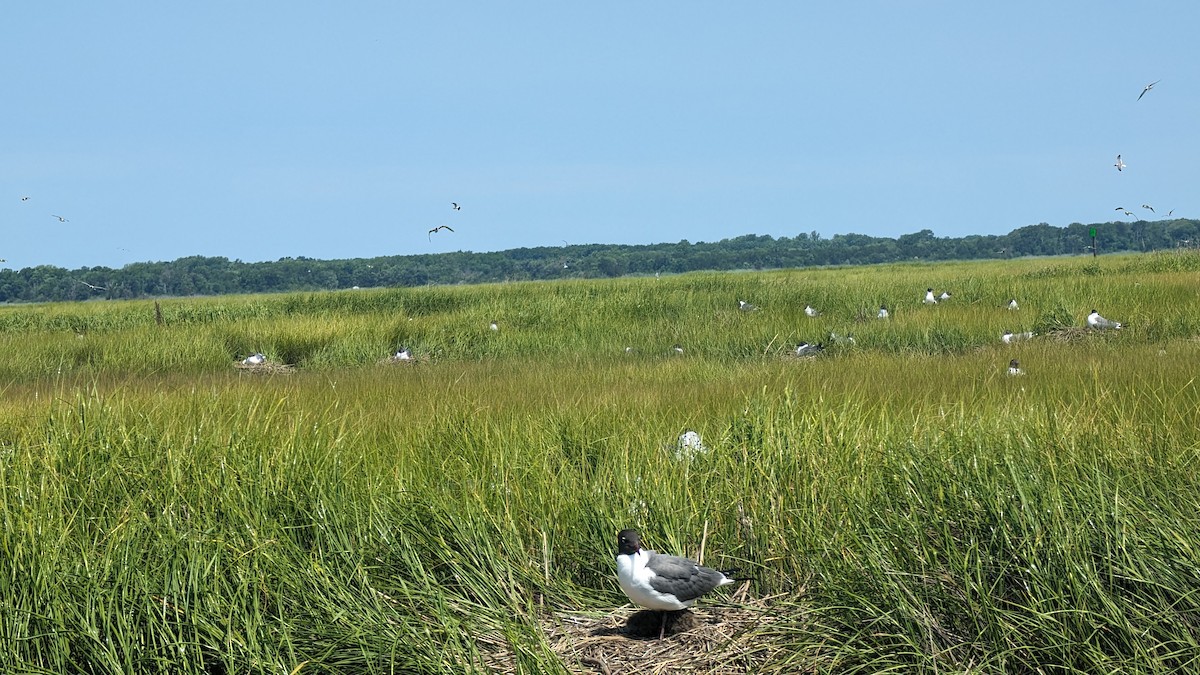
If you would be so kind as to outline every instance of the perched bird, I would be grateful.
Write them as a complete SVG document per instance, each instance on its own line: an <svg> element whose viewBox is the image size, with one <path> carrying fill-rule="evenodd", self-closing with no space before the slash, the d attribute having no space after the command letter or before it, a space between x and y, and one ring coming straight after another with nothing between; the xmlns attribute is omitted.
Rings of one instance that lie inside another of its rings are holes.
<svg viewBox="0 0 1200 675"><path fill-rule="evenodd" d="M951 298L951 294L947 292L943 291L938 297L939 300L947 300Z"/></svg>
<svg viewBox="0 0 1200 675"><path fill-rule="evenodd" d="M672 349L675 353L679 354L683 354L684 350L682 346L678 343L677 343L673 345Z"/></svg>
<svg viewBox="0 0 1200 675"><path fill-rule="evenodd" d="M833 343L839 345L855 345L856 341L852 332L844 336L841 336L831 331L829 334L829 340Z"/></svg>
<svg viewBox="0 0 1200 675"><path fill-rule="evenodd" d="M1123 171L1126 166L1127 165L1123 162L1120 154L1117 154L1116 161L1114 165L1119 171Z"/></svg>
<svg viewBox="0 0 1200 675"><path fill-rule="evenodd" d="M1015 298L1009 300L1007 307L1010 310L1018 310L1019 308L1017 301L1016 302Z"/></svg>
<svg viewBox="0 0 1200 675"><path fill-rule="evenodd" d="M242 365L251 366L263 365L266 361L266 357L261 353L255 353L242 360Z"/></svg>
<svg viewBox="0 0 1200 675"><path fill-rule="evenodd" d="M888 319L890 315L888 310L885 305L881 305L879 311L877 315L877 319Z"/></svg>
<svg viewBox="0 0 1200 675"><path fill-rule="evenodd" d="M739 310L744 311L754 311L758 310L758 307L754 305L743 300L738 299Z"/></svg>
<svg viewBox="0 0 1200 675"><path fill-rule="evenodd" d="M489 329L493 331L498 331L499 329L498 323L496 321L492 321L489 325Z"/></svg>
<svg viewBox="0 0 1200 675"><path fill-rule="evenodd" d="M731 576L737 569L719 570L701 566L691 559L663 554L642 548L639 532L627 528L618 533L617 571L620 587L633 603L642 607L663 612L659 638L661 639L665 630L666 612L682 610L692 606L699 597L717 588L741 580Z"/></svg>
<svg viewBox="0 0 1200 675"><path fill-rule="evenodd" d="M1146 85L1138 97L1138 101L1159 82L1162 80L1158 80Z"/></svg>
<svg viewBox="0 0 1200 675"><path fill-rule="evenodd" d="M393 360L398 361L409 361L414 360L410 351L407 347L401 347L395 354L393 357Z"/></svg>
<svg viewBox="0 0 1200 675"><path fill-rule="evenodd" d="M926 304L937 304L938 300L933 293L933 288L928 288L923 302Z"/></svg>
<svg viewBox="0 0 1200 675"><path fill-rule="evenodd" d="M816 317L820 316L820 312L818 311L810 305L806 305L804 309L805 314L809 317Z"/></svg>
<svg viewBox="0 0 1200 675"><path fill-rule="evenodd" d="M446 225L440 225L429 230L427 237L431 240L431 235L438 232L443 229L454 232L453 228Z"/></svg>
<svg viewBox="0 0 1200 675"><path fill-rule="evenodd" d="M1002 343L1009 344L1018 341L1031 339L1037 334L1033 332L1014 333L1006 330L1002 336Z"/></svg>
<svg viewBox="0 0 1200 675"><path fill-rule="evenodd" d="M1097 310L1093 309L1087 318L1087 324L1089 328L1104 330L1111 329L1118 330L1124 326L1119 322L1109 320L1100 315Z"/></svg>
<svg viewBox="0 0 1200 675"><path fill-rule="evenodd" d="M462 209L461 208L459 204L455 202L452 202L452 210L458 211Z"/></svg>
<svg viewBox="0 0 1200 675"><path fill-rule="evenodd" d="M631 354L635 351L634 350L631 346L627 346L626 348L625 346L624 352L627 354Z"/></svg>
<svg viewBox="0 0 1200 675"><path fill-rule="evenodd" d="M1007 370L1007 374L1011 376L1023 375L1024 371L1020 369L1018 359L1011 359Z"/></svg>
<svg viewBox="0 0 1200 675"><path fill-rule="evenodd" d="M56 218L59 222L63 223L68 222L70 221L66 218L58 215L52 214L52 217Z"/></svg>
<svg viewBox="0 0 1200 675"><path fill-rule="evenodd" d="M823 344L819 343L815 344L811 344L807 342L801 342L796 348L794 354L798 357L804 357L815 356L821 353L824 349Z"/></svg>

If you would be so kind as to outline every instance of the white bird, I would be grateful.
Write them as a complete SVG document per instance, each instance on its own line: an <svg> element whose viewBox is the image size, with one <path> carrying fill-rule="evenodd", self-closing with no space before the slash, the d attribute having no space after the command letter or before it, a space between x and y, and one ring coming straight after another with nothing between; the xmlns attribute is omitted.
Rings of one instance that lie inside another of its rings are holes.
<svg viewBox="0 0 1200 675"><path fill-rule="evenodd" d="M1139 95L1137 100L1140 101L1144 94L1151 90L1157 83L1161 81L1160 79L1149 84L1147 84Z"/></svg>
<svg viewBox="0 0 1200 675"><path fill-rule="evenodd" d="M758 308L754 305L743 300L738 299L739 306L739 310L744 311L756 311Z"/></svg>
<svg viewBox="0 0 1200 675"><path fill-rule="evenodd" d="M55 218L59 220L57 221L64 223L70 221L66 218L58 215L52 214L50 215Z"/></svg>
<svg viewBox="0 0 1200 675"><path fill-rule="evenodd" d="M938 297L939 300L947 300L951 298L951 294L947 292L943 291Z"/></svg>
<svg viewBox="0 0 1200 675"><path fill-rule="evenodd" d="M888 310L885 305L881 305L879 311L877 315L877 319L888 319L890 315Z"/></svg>
<svg viewBox="0 0 1200 675"><path fill-rule="evenodd" d="M675 353L682 354L684 353L684 349L679 343L675 343L672 348Z"/></svg>
<svg viewBox="0 0 1200 675"><path fill-rule="evenodd" d="M937 304L938 300L933 293L933 288L928 288L923 302L926 304Z"/></svg>
<svg viewBox="0 0 1200 675"><path fill-rule="evenodd" d="M839 345L855 345L856 341L852 333L849 333L845 336L841 336L831 331L829 334L829 338L832 343Z"/></svg>
<svg viewBox="0 0 1200 675"><path fill-rule="evenodd" d="M816 356L822 352L824 348L821 343L813 344L806 342L802 342L795 348L795 356L800 357Z"/></svg>
<svg viewBox="0 0 1200 675"><path fill-rule="evenodd" d="M618 532L617 573L620 586L629 599L635 604L648 609L664 612L660 629L660 640L665 630L666 612L682 610L692 606L698 598L717 588L740 580L731 576L737 569L719 570L701 566L691 559L663 554L642 548L639 533L631 528Z"/></svg>
<svg viewBox="0 0 1200 675"><path fill-rule="evenodd" d="M1147 204L1141 204L1142 208L1149 210L1153 213L1155 213L1155 211L1153 207Z"/></svg>
<svg viewBox="0 0 1200 675"><path fill-rule="evenodd" d="M242 360L242 365L252 366L263 365L266 361L266 357L261 353L255 353Z"/></svg>
<svg viewBox="0 0 1200 675"><path fill-rule="evenodd" d="M806 305L804 309L805 314L809 317L816 317L820 316L820 312L818 311L810 305Z"/></svg>
<svg viewBox="0 0 1200 675"><path fill-rule="evenodd" d="M1006 307L1010 310L1018 310L1019 308L1017 301L1013 297Z"/></svg>
<svg viewBox="0 0 1200 675"><path fill-rule="evenodd" d="M1109 320L1100 315L1097 310L1093 309L1087 318L1087 327L1102 330L1111 329L1118 330L1124 326L1119 322Z"/></svg>
<svg viewBox="0 0 1200 675"><path fill-rule="evenodd" d="M627 346L624 350L626 354L631 354L635 351L634 350L631 346Z"/></svg>
<svg viewBox="0 0 1200 675"><path fill-rule="evenodd" d="M393 357L393 360L400 361L409 361L414 360L409 349L405 347L401 347L396 353Z"/></svg>
<svg viewBox="0 0 1200 675"><path fill-rule="evenodd" d="M1012 359L1007 370L1007 374L1011 376L1023 375L1024 371L1020 369L1018 359Z"/></svg>
<svg viewBox="0 0 1200 675"><path fill-rule="evenodd" d="M1122 171L1127 165L1123 162L1120 154L1117 154L1116 161L1114 165L1118 170L1118 171Z"/></svg>
<svg viewBox="0 0 1200 675"><path fill-rule="evenodd" d="M105 291L108 289L105 287L99 286L91 284L85 281L79 280L79 284L80 283L86 286L95 291Z"/></svg>
<svg viewBox="0 0 1200 675"><path fill-rule="evenodd" d="M499 331L499 327L497 322L496 321L492 321L489 325L489 329L493 331Z"/></svg>
<svg viewBox="0 0 1200 675"><path fill-rule="evenodd" d="M1008 344L1019 341L1032 339L1037 334L1033 332L1014 333L1006 330L1001 338L1003 343Z"/></svg>
<svg viewBox="0 0 1200 675"><path fill-rule="evenodd" d="M701 436L693 430L686 430L678 439L676 444L675 455L677 459L684 459L693 457L699 454L707 452L708 448L703 444Z"/></svg>

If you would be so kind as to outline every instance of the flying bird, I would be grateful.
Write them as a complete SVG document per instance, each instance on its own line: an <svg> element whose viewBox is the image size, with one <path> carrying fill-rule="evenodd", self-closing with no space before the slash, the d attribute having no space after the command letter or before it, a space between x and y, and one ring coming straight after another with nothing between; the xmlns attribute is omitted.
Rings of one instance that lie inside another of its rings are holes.
<svg viewBox="0 0 1200 675"><path fill-rule="evenodd" d="M620 587L633 603L642 607L663 612L659 638L665 633L666 612L682 610L692 606L697 599L717 588L741 580L732 576L737 569L719 570L702 566L688 558L662 554L642 548L639 532L627 528L618 533L617 571Z"/></svg>
<svg viewBox="0 0 1200 675"><path fill-rule="evenodd" d="M452 210L458 211L461 210L461 209L460 205L456 202L452 202Z"/></svg>
<svg viewBox="0 0 1200 675"><path fill-rule="evenodd" d="M1124 326L1120 322L1112 321L1100 315L1097 310L1093 309L1087 318L1087 327L1102 330L1112 329L1119 330Z"/></svg>
<svg viewBox="0 0 1200 675"><path fill-rule="evenodd" d="M26 196L21 196L20 200L23 202L28 201L30 200L30 196Z"/></svg>
<svg viewBox="0 0 1200 675"><path fill-rule="evenodd" d="M1123 170L1127 165L1123 162L1120 154L1117 154L1116 161L1114 165L1118 170L1119 172Z"/></svg>
<svg viewBox="0 0 1200 675"><path fill-rule="evenodd" d="M69 220L61 216L52 214L52 217L56 218L59 222L66 223L64 222L69 222Z"/></svg>
<svg viewBox="0 0 1200 675"><path fill-rule="evenodd" d="M1142 208L1149 210L1153 213L1155 212L1154 208L1151 206L1147 204L1142 204Z"/></svg>
<svg viewBox="0 0 1200 675"><path fill-rule="evenodd" d="M446 225L441 225L436 227L429 230L427 237L431 240L431 235L443 229L447 230L454 233L454 229Z"/></svg>
<svg viewBox="0 0 1200 675"><path fill-rule="evenodd" d="M105 291L108 289L105 287L99 286L91 284L85 281L77 280L82 284L86 286L95 291Z"/></svg>
<svg viewBox="0 0 1200 675"><path fill-rule="evenodd" d="M1147 84L1139 95L1137 100L1139 100L1159 82L1162 80L1157 80L1157 81Z"/></svg>
<svg viewBox="0 0 1200 675"><path fill-rule="evenodd" d="M1132 216L1135 214L1134 213L1128 210L1122 210L1123 214L1126 216Z"/></svg>

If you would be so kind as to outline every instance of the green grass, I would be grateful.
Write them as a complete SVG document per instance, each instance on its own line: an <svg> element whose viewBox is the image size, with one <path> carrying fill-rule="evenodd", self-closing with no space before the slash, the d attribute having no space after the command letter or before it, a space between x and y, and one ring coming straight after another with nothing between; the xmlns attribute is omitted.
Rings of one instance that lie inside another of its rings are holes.
<svg viewBox="0 0 1200 675"><path fill-rule="evenodd" d="M1196 255L1169 255L877 267L161 301L164 323L157 325L152 301L0 308L0 635L0 670L7 672L459 672L499 667L531 673L568 671L541 628L552 612L608 611L627 602L615 584L613 535L623 527L640 527L654 548L695 555L706 529L705 562L745 568L768 615L753 640L770 647L767 672L1181 672L1200 666L1200 492L1194 480L1200 455L1200 397L1191 365L1200 355ZM1000 332L1080 325L1092 306L1129 326L1120 332L1001 345ZM798 340L822 341L830 330L855 333L857 345L803 361L782 357ZM237 371L232 363L254 350L296 367L286 375ZM701 432L711 453L675 461L669 447L687 427ZM424 360L413 368L378 364L402 343ZM919 301L928 285L954 293L951 302L925 308ZM1008 359L1019 358L1028 375L1005 377ZM894 309L892 321L869 319L881 302ZM737 312L739 297L761 306L759 313ZM810 302L825 314L810 320L800 310ZM1002 308L1015 295L1020 312Z"/></svg>

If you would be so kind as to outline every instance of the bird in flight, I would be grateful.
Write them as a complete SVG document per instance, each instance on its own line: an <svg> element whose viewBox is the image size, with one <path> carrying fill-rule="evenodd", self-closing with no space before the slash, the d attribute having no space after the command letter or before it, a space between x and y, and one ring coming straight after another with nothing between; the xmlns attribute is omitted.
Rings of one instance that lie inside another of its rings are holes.
<svg viewBox="0 0 1200 675"><path fill-rule="evenodd" d="M1139 100L1159 82L1162 80L1159 80L1146 85L1140 94L1137 100Z"/></svg>
<svg viewBox="0 0 1200 675"><path fill-rule="evenodd" d="M1153 207L1147 204L1143 204L1141 208L1147 209L1154 213L1155 211Z"/></svg>
<svg viewBox="0 0 1200 675"><path fill-rule="evenodd" d="M451 232L454 232L453 228L445 225L441 225L436 227L429 230L427 237L431 240L431 235L443 229L447 230Z"/></svg>
<svg viewBox="0 0 1200 675"><path fill-rule="evenodd" d="M30 197L26 195L27 196L23 196L19 199L23 202L31 200L30 199Z"/></svg>
<svg viewBox="0 0 1200 675"><path fill-rule="evenodd" d="M1128 210L1122 209L1123 214L1126 216L1130 216L1134 215L1133 212L1132 212Z"/></svg>
<svg viewBox="0 0 1200 675"><path fill-rule="evenodd" d="M56 218L60 222L65 223L70 221L64 217L58 215L52 214L52 217Z"/></svg>
<svg viewBox="0 0 1200 675"><path fill-rule="evenodd" d="M1119 171L1123 171L1123 169L1127 165L1123 162L1120 154L1117 154L1116 161L1114 165Z"/></svg>
<svg viewBox="0 0 1200 675"><path fill-rule="evenodd" d="M95 291L105 291L108 289L105 287L99 286L91 284L85 281L79 280L79 284L80 283L86 286Z"/></svg>
<svg viewBox="0 0 1200 675"><path fill-rule="evenodd" d="M452 210L458 211L461 210L461 209L460 205L456 202L452 202Z"/></svg>

